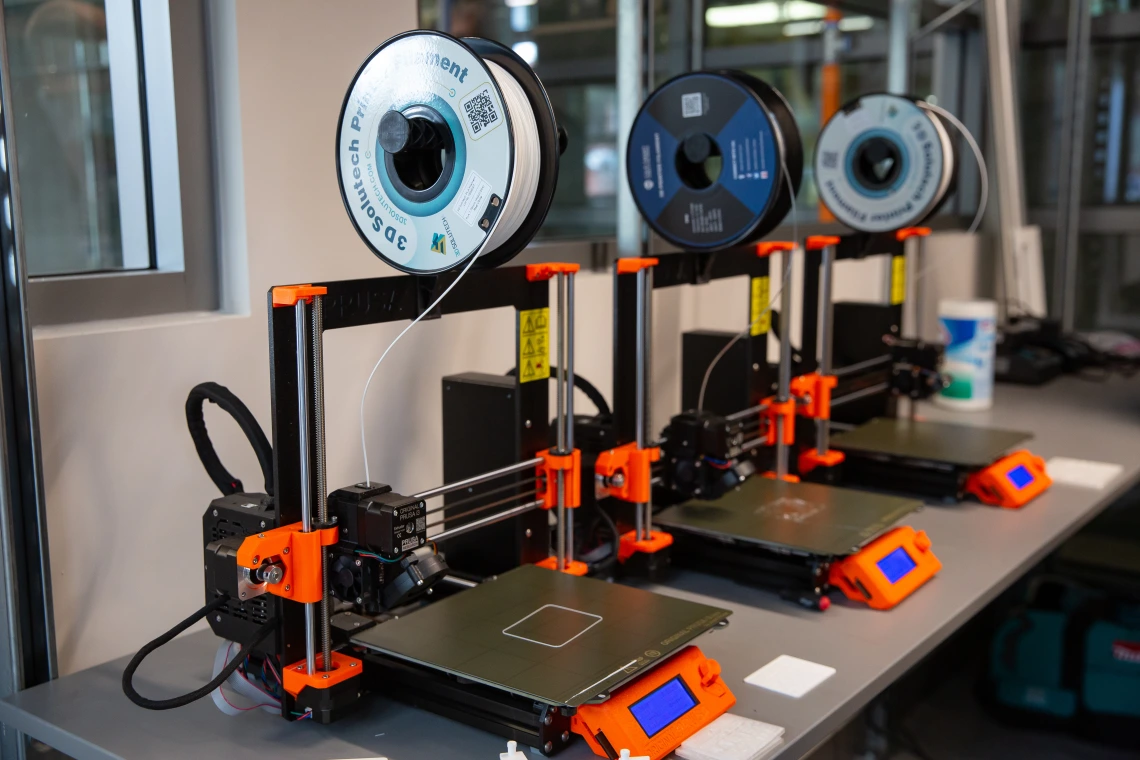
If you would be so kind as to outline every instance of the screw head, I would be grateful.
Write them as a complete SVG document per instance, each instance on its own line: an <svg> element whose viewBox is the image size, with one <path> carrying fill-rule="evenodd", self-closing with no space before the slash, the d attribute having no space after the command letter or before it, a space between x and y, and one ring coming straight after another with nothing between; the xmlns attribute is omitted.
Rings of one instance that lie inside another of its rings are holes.
<svg viewBox="0 0 1140 760"><path fill-rule="evenodd" d="M532 425L532 421L528 419L527 421L526 419L524 425L526 429L531 429Z"/></svg>
<svg viewBox="0 0 1140 760"><path fill-rule="evenodd" d="M355 560L355 565L358 567L362 566L362 560L358 558L358 559Z"/></svg>
<svg viewBox="0 0 1140 760"><path fill-rule="evenodd" d="M259 555L254 555L252 561L254 564L258 564L260 559Z"/></svg>
<svg viewBox="0 0 1140 760"><path fill-rule="evenodd" d="M247 596L247 592L243 591L240 594L241 598L245 598Z"/></svg>
<svg viewBox="0 0 1140 760"><path fill-rule="evenodd" d="M283 550L283 554L289 554L290 550L290 548L288 547L284 547Z"/></svg>
<svg viewBox="0 0 1140 760"><path fill-rule="evenodd" d="M260 527L261 529L265 529L267 524L264 520L260 522Z"/></svg>
<svg viewBox="0 0 1140 760"><path fill-rule="evenodd" d="M527 528L529 529L526 529L525 534L527 538L531 538L533 534L533 533L532 529Z"/></svg>
<svg viewBox="0 0 1140 760"><path fill-rule="evenodd" d="M350 662L350 667L356 667L358 663L354 662Z"/></svg>
<svg viewBox="0 0 1140 760"><path fill-rule="evenodd" d="M215 620L220 623L222 619L222 617L219 613L219 615L216 615Z"/></svg>
<svg viewBox="0 0 1140 760"><path fill-rule="evenodd" d="M330 677L327 674L325 675L323 675L322 678L327 680Z"/></svg>
<svg viewBox="0 0 1140 760"><path fill-rule="evenodd" d="M552 742L548 741L544 744L544 752L548 753L552 751L553 747L553 746Z"/></svg>
<svg viewBox="0 0 1140 760"><path fill-rule="evenodd" d="M219 514L217 509L215 509L212 511L212 515L216 517L219 515L217 514Z"/></svg>
<svg viewBox="0 0 1140 760"><path fill-rule="evenodd" d="M561 738L562 742L566 742L569 741L570 735L568 731L564 731L561 736Z"/></svg>
<svg viewBox="0 0 1140 760"><path fill-rule="evenodd" d="M552 715L548 713L544 718L543 723L547 726L551 725L553 721Z"/></svg>
<svg viewBox="0 0 1140 760"><path fill-rule="evenodd" d="M356 597L355 602L357 604L362 604L363 601L361 597Z"/></svg>
<svg viewBox="0 0 1140 760"><path fill-rule="evenodd" d="M285 589L287 592L291 590L291 586L287 584L285 587Z"/></svg>
<svg viewBox="0 0 1140 760"><path fill-rule="evenodd" d="M262 534L259 534L259 538L265 538L265 534L264 533L260 533Z"/></svg>

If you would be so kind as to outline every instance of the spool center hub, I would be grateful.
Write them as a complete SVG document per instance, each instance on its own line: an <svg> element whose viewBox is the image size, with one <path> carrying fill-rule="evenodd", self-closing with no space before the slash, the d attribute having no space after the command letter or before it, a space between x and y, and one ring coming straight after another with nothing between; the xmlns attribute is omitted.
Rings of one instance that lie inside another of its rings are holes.
<svg viewBox="0 0 1140 760"><path fill-rule="evenodd" d="M693 189L702 190L712 186L719 178L723 165L722 153L716 141L709 135L702 132L686 136L679 145L675 157L675 163L678 176L685 185Z"/></svg>
<svg viewBox="0 0 1140 760"><path fill-rule="evenodd" d="M455 150L454 139L443 118L435 109L417 104L402 111L390 110L380 119L377 140L384 153L384 160L394 187L403 197L416 202L425 202L437 197L447 185L455 166Z"/></svg>

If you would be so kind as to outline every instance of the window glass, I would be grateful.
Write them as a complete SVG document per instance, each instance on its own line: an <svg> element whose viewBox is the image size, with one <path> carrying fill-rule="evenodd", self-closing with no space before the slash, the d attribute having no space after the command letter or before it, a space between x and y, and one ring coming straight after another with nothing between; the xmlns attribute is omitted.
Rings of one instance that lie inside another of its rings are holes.
<svg viewBox="0 0 1140 760"><path fill-rule="evenodd" d="M117 270L124 268L116 161L106 11L100 0L4 0L15 119L15 143L28 271L33 276Z"/></svg>

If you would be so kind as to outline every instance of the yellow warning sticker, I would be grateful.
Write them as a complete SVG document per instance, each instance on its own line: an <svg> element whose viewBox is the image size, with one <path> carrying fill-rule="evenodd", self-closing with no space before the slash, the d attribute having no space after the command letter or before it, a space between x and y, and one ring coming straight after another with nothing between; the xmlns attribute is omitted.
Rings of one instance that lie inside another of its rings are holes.
<svg viewBox="0 0 1140 760"><path fill-rule="evenodd" d="M904 302L906 294L906 260L905 256L893 256L891 264L891 270L890 305L898 305Z"/></svg>
<svg viewBox="0 0 1140 760"><path fill-rule="evenodd" d="M751 278L750 335L755 336L765 334L770 330L771 314L767 311L770 297L769 290L769 277L764 276Z"/></svg>
<svg viewBox="0 0 1140 760"><path fill-rule="evenodd" d="M549 307L539 309L519 311L519 379L520 383L550 378L549 355Z"/></svg>

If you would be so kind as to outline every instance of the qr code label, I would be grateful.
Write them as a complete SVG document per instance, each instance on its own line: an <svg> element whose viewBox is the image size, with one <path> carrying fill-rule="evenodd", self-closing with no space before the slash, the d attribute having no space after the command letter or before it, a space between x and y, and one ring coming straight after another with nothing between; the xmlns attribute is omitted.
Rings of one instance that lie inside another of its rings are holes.
<svg viewBox="0 0 1140 760"><path fill-rule="evenodd" d="M822 155L822 167L826 169L836 169L838 166L839 160L837 151L825 151Z"/></svg>
<svg viewBox="0 0 1140 760"><path fill-rule="evenodd" d="M462 106L468 129L473 139L477 139L501 124L502 118L489 86L479 88L462 101Z"/></svg>
<svg viewBox="0 0 1140 760"><path fill-rule="evenodd" d="M703 98L701 93L693 93L689 94L685 94L681 96L682 118L692 118L702 116L704 111L703 106Z"/></svg>

